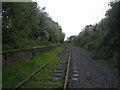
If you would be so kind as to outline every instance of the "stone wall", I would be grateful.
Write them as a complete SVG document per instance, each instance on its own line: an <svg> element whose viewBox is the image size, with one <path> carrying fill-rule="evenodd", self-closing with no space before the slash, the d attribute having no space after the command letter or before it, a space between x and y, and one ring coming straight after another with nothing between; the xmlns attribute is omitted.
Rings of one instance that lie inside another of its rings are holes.
<svg viewBox="0 0 120 90"><path fill-rule="evenodd" d="M45 52L47 52L61 45L54 45L56 46L51 46L38 48L26 49L16 50L12 51L8 51L2 52L2 68L4 69L11 66L21 62L25 60L29 60L33 58L34 56L38 56Z"/></svg>

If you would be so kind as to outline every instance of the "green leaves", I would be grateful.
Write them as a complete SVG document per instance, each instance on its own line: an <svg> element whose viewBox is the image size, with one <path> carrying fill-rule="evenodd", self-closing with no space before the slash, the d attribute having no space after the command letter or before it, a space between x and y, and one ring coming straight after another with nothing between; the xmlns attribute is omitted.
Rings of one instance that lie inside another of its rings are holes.
<svg viewBox="0 0 120 90"><path fill-rule="evenodd" d="M103 57L109 59L113 58L115 63L116 61L117 63L118 59L117 55L120 54L120 23L118 23L120 20L120 14L119 10L120 6L120 2L115 2L117 3L112 3L110 4L111 8L106 12L106 17L100 21L100 22L95 25L91 26L92 25L87 25L83 30L83 31L79 33L79 35L75 38L73 42L77 45L82 47L90 51L94 52L95 56L97 54L100 56L98 57Z"/></svg>
<svg viewBox="0 0 120 90"><path fill-rule="evenodd" d="M3 50L6 49L10 49L12 47L11 49L21 48L23 48L27 46L27 43L29 43L34 40L36 41L36 43L28 46L37 45L40 43L42 44L39 45L43 45L47 43L43 43L46 42L50 43L55 42L53 43L59 42L63 42L64 40L65 34L62 33L62 30L59 24L58 23L53 21L48 15L45 11L45 8L39 9L37 5L37 3L33 2L3 2L2 12L3 20L2 24L3 24L2 30L3 42ZM44 42L41 43L41 41L42 39Z"/></svg>

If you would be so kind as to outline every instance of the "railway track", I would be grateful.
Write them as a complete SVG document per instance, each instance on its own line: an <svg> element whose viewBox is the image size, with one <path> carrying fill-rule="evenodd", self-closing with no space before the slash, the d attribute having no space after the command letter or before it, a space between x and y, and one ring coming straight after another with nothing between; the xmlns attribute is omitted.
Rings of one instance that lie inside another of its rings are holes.
<svg viewBox="0 0 120 90"><path fill-rule="evenodd" d="M71 58L71 54L72 54L70 49L71 49L69 46L69 52L70 50L69 55L67 66L65 78L64 85L64 90L67 88L68 78L69 74L69 70Z"/></svg>
<svg viewBox="0 0 120 90"><path fill-rule="evenodd" d="M48 60L46 63L41 66L31 74L21 82L14 87L13 90L15 90L19 88L25 83L27 82L25 81L27 81L31 78L37 73L41 70L49 63L57 56L61 53L64 49L62 50L61 51L57 53L57 55ZM64 90L67 88L68 78L69 72L69 68L71 56L71 52L70 47L69 45L69 53L67 65L65 76L64 85L63 89L64 87Z"/></svg>

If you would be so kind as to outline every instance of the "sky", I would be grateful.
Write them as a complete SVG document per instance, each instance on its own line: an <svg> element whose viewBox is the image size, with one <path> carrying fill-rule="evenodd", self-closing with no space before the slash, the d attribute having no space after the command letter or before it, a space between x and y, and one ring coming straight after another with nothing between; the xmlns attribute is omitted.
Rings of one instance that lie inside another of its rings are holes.
<svg viewBox="0 0 120 90"><path fill-rule="evenodd" d="M105 16L106 10L110 9L109 8L108 3L112 0L32 0L36 2L37 2L40 7L43 8L41 7L46 7L45 11L46 11L53 20L59 23L59 24L62 28L62 30L66 35L65 40L72 35L78 35L83 28L87 25L91 25L90 24L94 25L96 23L100 22Z"/></svg>

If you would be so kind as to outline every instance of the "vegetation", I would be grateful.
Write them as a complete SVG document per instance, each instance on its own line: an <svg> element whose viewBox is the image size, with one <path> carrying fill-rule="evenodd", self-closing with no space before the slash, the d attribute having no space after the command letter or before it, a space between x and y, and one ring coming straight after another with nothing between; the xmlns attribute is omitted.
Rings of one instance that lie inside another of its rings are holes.
<svg viewBox="0 0 120 90"><path fill-rule="evenodd" d="M72 41L68 41L71 42L72 42L76 45L84 48L92 52L93 52L93 57L96 57L100 59L104 59L113 63L117 67L120 62L120 32L120 22L119 24L120 18L120 11L119 13L120 2L114 2L116 3L110 2L110 4L108 4L112 7L106 12L106 17L103 19L98 23L94 25L87 25L79 34L79 35L74 37ZM120 65L119 66L120 68Z"/></svg>
<svg viewBox="0 0 120 90"><path fill-rule="evenodd" d="M52 43L63 43L64 41L65 34L62 32L62 28L61 27L57 22L53 21L51 17L45 12L45 7L43 8L38 7L37 3L33 2L3 2L2 5L2 21L3 19L2 26L2 42L3 50L16 49L25 48L29 48L38 46L49 45Z"/></svg>
<svg viewBox="0 0 120 90"><path fill-rule="evenodd" d="M10 67L11 68L7 68L4 70L3 71L2 87L5 88L12 88L23 80L27 77L37 69L45 63L51 58L57 54L55 53L57 53L64 48L63 46L61 47L55 48L54 50L50 51L39 56L32 58L34 59L28 60L23 62ZM51 78L50 74L52 73L56 66L55 67L56 63L60 60L60 57L58 56L52 60L45 68L32 78L29 82L30 83L24 84L26 85L22 87L39 87L39 88L42 87L42 88L45 87L43 84L45 84L48 81L46 81L44 80L49 80ZM57 86L58 87L62 85L60 83L62 82L55 82L58 83ZM35 84L34 80L41 80L41 82L36 81L36 82ZM42 77L45 76L47 77ZM40 86L42 85L43 85L44 86ZM45 82L45 83L43 83L44 82ZM38 86L37 85L38 83Z"/></svg>
<svg viewBox="0 0 120 90"><path fill-rule="evenodd" d="M58 63L62 58L63 57L58 56L52 60L48 65L47 63L47 66L42 69L42 70L35 75L22 86L21 88L62 88L63 86L63 82L61 81L55 80L55 77L52 76L53 72L56 68ZM55 85L53 85L54 82Z"/></svg>

